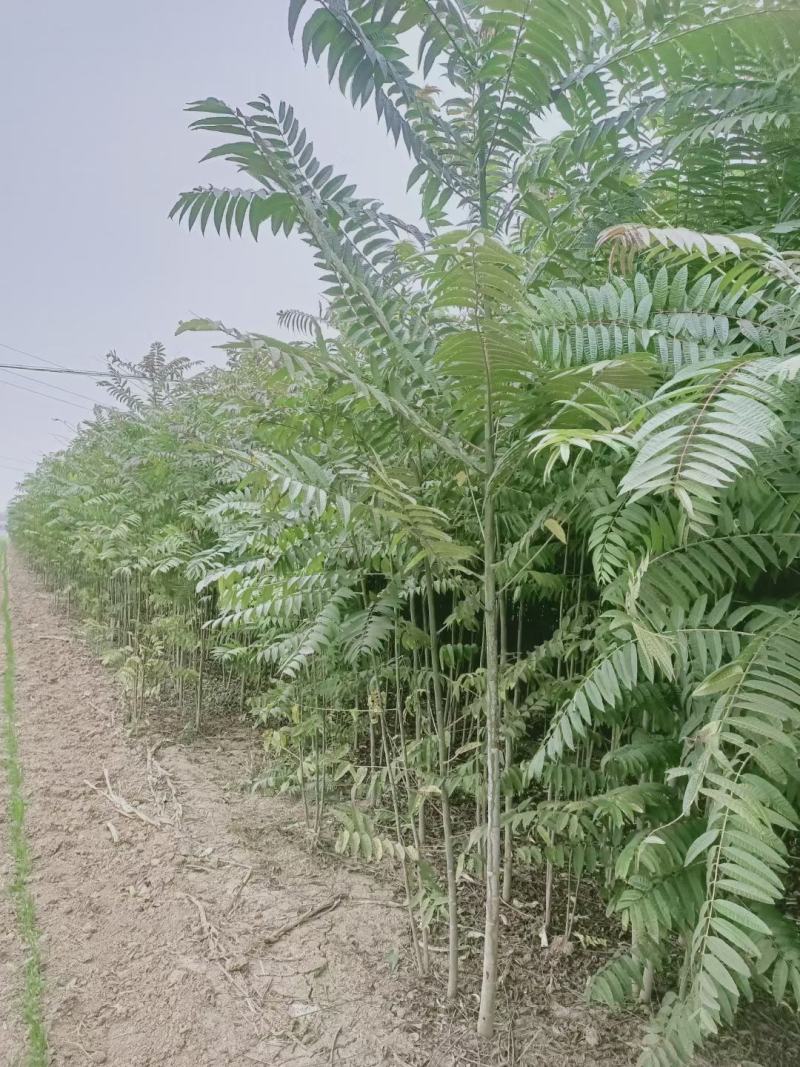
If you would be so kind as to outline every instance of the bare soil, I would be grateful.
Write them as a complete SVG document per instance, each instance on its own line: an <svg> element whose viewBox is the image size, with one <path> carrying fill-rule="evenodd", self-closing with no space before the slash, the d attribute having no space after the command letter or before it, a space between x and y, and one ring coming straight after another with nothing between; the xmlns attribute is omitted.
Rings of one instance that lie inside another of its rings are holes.
<svg viewBox="0 0 800 1067"><path fill-rule="evenodd" d="M378 1065L413 1054L420 1035L395 1013L407 994L403 977L391 973L389 952L405 938L404 919L389 890L364 875L306 851L290 831L299 814L289 803L245 797L225 786L246 777L248 753L239 740L186 747L164 740L152 757L153 739L129 740L114 719L119 697L105 670L50 609L48 599L17 561L11 561L11 604L17 660L17 702L20 742L29 804L27 827L33 853L33 887L43 939L47 1023L55 1064L112 1064L116 1067L287 1064L297 1067L326 1064ZM16 970L11 917L2 912L0 989ZM335 906L269 945L268 936L312 907L335 902ZM5 1063L13 1063L18 1040L14 1029L9 1043L3 1030ZM126 803L152 822L120 810ZM106 773L117 802L107 799Z"/></svg>
<svg viewBox="0 0 800 1067"><path fill-rule="evenodd" d="M219 1067L254 1063L307 1067L468 1067L491 1064L520 1067L623 1067L636 1061L643 1016L589 1011L581 1000L582 979L598 960L590 935L570 946L540 949L535 926L522 911L508 912L501 989L502 1026L491 1048L473 1038L479 938L466 931L466 991L457 1006L444 1007L438 975L422 982L411 971L407 928L396 881L308 848L301 811L294 803L246 790L261 757L255 733L230 721L187 746L172 732L130 738L119 721L119 695L112 679L11 552L11 604L17 660L17 713L34 869L33 878L45 971L45 1009L53 1064L128 1067ZM0 895L0 1067L17 1067L25 1040L13 996L20 990L21 962L8 895ZM798 1031L793 1021L758 1015L746 1041L732 1039L712 1058L716 1067L736 1067L744 1063L799 1064ZM8 885L8 850L0 839L0 882ZM283 928L316 908L325 909L276 937Z"/></svg>

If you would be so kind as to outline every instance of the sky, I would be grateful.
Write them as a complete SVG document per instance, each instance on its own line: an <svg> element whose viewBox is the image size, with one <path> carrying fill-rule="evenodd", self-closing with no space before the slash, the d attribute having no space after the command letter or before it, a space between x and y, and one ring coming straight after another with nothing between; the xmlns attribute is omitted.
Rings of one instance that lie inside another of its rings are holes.
<svg viewBox="0 0 800 1067"><path fill-rule="evenodd" d="M373 106L356 112L313 63L306 69L299 48L290 43L286 27L287 0L139 0L135 5L83 0L67 3L3 0L0 39L0 90L6 105L0 113L0 363L102 370L109 349L125 359L139 359L154 340L162 341L170 354L221 363L212 334L173 335L179 320L201 314L241 328L275 332L276 311L283 308L317 309L319 287L309 251L298 238L271 238L265 226L261 240L189 232L167 217L179 193L199 184L243 185L235 169L221 161L199 165L198 160L214 144L213 135L189 132L184 105L212 95L240 105L262 93L291 102L315 142L318 158L347 173L365 194L381 197L392 212L408 215L408 160L376 123ZM0 370L0 511L12 496L16 482L43 454L66 446L77 424L105 394L91 378Z"/></svg>

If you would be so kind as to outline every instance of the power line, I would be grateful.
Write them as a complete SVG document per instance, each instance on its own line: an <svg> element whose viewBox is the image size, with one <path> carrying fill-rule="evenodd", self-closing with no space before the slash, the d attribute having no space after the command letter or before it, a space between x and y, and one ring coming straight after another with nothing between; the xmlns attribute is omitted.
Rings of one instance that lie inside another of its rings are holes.
<svg viewBox="0 0 800 1067"><path fill-rule="evenodd" d="M48 367L33 367L15 364L0 364L3 369L13 369L34 371L40 373L60 373L105 378L109 376L109 370L97 371L71 368L62 363L56 362L31 352L0 341L0 347L35 360L38 362L48 364ZM147 375L127 374L119 374L123 378L145 379Z"/></svg>
<svg viewBox="0 0 800 1067"><path fill-rule="evenodd" d="M0 368L29 371L37 373L64 374L102 378L109 377L109 371L94 371L82 369L38 367L34 367L23 364L0 363ZM144 375L129 375L122 375L122 377L144 378Z"/></svg>
<svg viewBox="0 0 800 1067"><path fill-rule="evenodd" d="M55 402L69 405L83 411L92 410L85 405L79 404L67 399L40 392L29 387L12 382L2 381L2 385L21 390L44 398Z"/></svg>
<svg viewBox="0 0 800 1067"><path fill-rule="evenodd" d="M54 384L48 384L46 388L64 393L82 399L87 400L91 403L96 403L93 398L66 388L62 386ZM27 374L24 374L0 364L0 370L4 370L7 373L27 381L36 381L36 379Z"/></svg>
<svg viewBox="0 0 800 1067"><path fill-rule="evenodd" d="M16 347L0 341L0 347L5 348L9 350L33 359L40 362L49 364L54 367L58 367L66 369L63 364L60 364L25 350L20 349Z"/></svg>

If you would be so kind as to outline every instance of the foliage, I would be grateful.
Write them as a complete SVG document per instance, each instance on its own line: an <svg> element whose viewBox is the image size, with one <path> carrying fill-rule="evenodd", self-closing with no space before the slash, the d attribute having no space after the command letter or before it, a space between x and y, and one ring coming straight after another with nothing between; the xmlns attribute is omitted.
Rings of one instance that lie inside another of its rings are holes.
<svg viewBox="0 0 800 1067"><path fill-rule="evenodd" d="M785 908L798 815L800 635L794 566L800 544L797 448L800 274L790 241L799 223L797 5L658 0L579 4L571 0L290 0L290 32L357 106L372 102L380 121L407 153L418 209L404 222L322 162L293 108L263 96L241 109L214 98L190 104L195 128L216 138L207 158L224 157L244 175L247 188L201 187L181 195L172 214L202 231L297 234L313 248L325 292L322 313L282 315L293 341L194 318L180 329L220 332L229 366L188 377L190 367L154 348L142 364L110 363L111 391L124 410L99 410L66 452L46 459L11 509L12 534L53 585L75 591L81 611L102 623L126 673L132 716L155 691L193 692L197 726L208 685L233 685L264 730L274 785L299 791L316 834L327 797L350 789L338 847L367 860L388 858L403 867L412 937L423 970L429 925L448 917L451 996L458 980L458 877L484 880L487 903L480 1033L492 1033L500 894L510 895L515 862L565 868L598 887L632 943L591 981L590 996L610 1004L647 993L656 974L663 999L640 1064L682 1064L758 990L800 1007L800 938ZM431 813L440 813L446 860L439 871L430 863Z"/></svg>

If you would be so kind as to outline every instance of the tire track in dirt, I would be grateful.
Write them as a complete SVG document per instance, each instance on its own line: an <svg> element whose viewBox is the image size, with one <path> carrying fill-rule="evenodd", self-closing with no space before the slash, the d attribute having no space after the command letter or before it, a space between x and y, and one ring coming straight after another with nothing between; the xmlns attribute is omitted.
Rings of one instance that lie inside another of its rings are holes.
<svg viewBox="0 0 800 1067"><path fill-rule="evenodd" d="M54 1064L110 1063L117 1067L198 1067L253 1063L312 1067L434 1063L423 1055L419 1025L404 1021L414 982L389 968L389 951L406 952L406 925L388 890L366 875L304 851L291 828L301 817L292 805L231 790L231 778L243 778L249 743L227 736L187 748L165 740L152 758L152 742L128 741L119 726L110 725L119 697L107 673L49 606L49 600L11 552L11 605L15 626L18 725L29 797L28 830L34 857L33 888L40 919L46 979L46 1013ZM342 902L269 944L268 933L340 895ZM106 795L105 772L114 794L153 822L125 816Z"/></svg>

